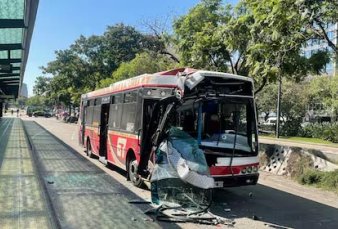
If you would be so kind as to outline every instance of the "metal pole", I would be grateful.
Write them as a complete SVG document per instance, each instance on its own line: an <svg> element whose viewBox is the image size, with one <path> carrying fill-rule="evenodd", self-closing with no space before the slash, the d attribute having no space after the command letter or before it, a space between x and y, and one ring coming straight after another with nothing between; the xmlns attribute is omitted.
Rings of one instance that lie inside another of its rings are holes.
<svg viewBox="0 0 338 229"><path fill-rule="evenodd" d="M276 138L279 138L280 128L280 115L281 111L280 113L281 97L281 89L282 87L281 76L279 76L278 83L278 90L277 107L277 112L276 129Z"/></svg>

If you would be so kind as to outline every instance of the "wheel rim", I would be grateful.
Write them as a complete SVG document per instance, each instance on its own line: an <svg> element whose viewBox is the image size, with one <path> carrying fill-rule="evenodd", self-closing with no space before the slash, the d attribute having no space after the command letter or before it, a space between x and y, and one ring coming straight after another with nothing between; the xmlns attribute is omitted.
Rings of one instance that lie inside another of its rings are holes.
<svg viewBox="0 0 338 229"><path fill-rule="evenodd" d="M137 164L136 160L133 160L130 164L129 169L130 179L133 183L137 183L141 180L140 179L137 173Z"/></svg>

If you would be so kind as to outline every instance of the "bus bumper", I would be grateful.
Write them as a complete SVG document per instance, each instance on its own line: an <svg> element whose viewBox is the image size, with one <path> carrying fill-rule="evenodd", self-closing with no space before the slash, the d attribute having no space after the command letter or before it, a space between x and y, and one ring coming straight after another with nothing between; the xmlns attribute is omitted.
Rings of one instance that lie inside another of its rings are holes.
<svg viewBox="0 0 338 229"><path fill-rule="evenodd" d="M257 183L259 176L258 172L257 174L243 175L225 176L220 176L214 177L215 184L215 188L232 187L244 186L249 185L254 185Z"/></svg>

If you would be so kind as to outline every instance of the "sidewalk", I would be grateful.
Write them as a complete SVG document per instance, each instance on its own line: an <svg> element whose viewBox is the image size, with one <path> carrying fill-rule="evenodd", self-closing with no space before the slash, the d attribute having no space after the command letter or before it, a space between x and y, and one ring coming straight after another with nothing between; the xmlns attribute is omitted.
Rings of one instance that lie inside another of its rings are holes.
<svg viewBox="0 0 338 229"><path fill-rule="evenodd" d="M337 147L329 145L317 143L299 142L297 142L292 140L282 139L276 139L259 136L259 143L268 144L284 145L285 146L297 147L309 149L317 150L321 151L325 153L325 152L329 153L336 154L338 155L338 145L337 143Z"/></svg>
<svg viewBox="0 0 338 229"><path fill-rule="evenodd" d="M38 165L38 168L53 210L55 212L57 224L62 228L160 228L159 224L151 220L143 211L150 208L149 204L131 204L128 202L139 198L128 190L127 188L91 163L91 162L81 156L69 147L33 121L23 121L29 140L33 147L33 151Z"/></svg>
<svg viewBox="0 0 338 229"><path fill-rule="evenodd" d="M17 118L1 118L0 121L0 228L28 228L36 229L54 228L55 226L51 217L47 202L35 167L31 152L28 145L22 125L21 120Z"/></svg>

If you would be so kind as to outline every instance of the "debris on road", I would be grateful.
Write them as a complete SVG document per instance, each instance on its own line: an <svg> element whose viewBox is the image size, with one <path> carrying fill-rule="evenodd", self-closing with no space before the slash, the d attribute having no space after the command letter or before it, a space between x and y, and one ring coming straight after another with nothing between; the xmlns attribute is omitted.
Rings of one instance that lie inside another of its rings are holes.
<svg viewBox="0 0 338 229"><path fill-rule="evenodd" d="M134 200L128 201L128 203L133 204L151 204L151 202L150 201L142 200L143 199L139 200L138 199Z"/></svg>
<svg viewBox="0 0 338 229"><path fill-rule="evenodd" d="M259 217L255 216L257 215L252 215L252 219L255 220L259 220Z"/></svg>

